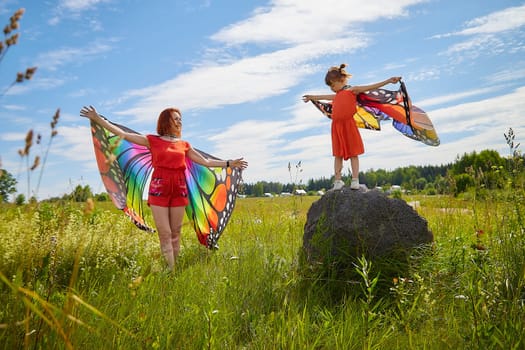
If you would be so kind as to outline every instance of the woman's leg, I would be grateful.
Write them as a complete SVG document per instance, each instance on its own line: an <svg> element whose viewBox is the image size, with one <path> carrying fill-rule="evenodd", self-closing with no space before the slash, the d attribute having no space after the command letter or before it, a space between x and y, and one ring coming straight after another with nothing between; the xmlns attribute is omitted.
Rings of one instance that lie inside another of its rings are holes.
<svg viewBox="0 0 525 350"><path fill-rule="evenodd" d="M173 269L175 260L174 259L174 255L172 241L172 235L170 223L170 208L151 205L150 207L152 212L153 218L155 222L158 233L160 244L160 248L163 255L170 269Z"/></svg>
<svg viewBox="0 0 525 350"><path fill-rule="evenodd" d="M180 252L180 241L182 224L185 212L185 206L179 206L177 207L170 207L170 216L171 238L171 242L174 260L175 262Z"/></svg>

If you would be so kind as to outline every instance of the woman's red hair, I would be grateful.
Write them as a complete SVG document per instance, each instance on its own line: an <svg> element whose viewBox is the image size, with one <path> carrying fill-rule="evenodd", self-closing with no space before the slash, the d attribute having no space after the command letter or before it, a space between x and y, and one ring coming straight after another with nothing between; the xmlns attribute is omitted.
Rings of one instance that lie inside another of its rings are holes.
<svg viewBox="0 0 525 350"><path fill-rule="evenodd" d="M176 117L182 117L180 110L176 108L167 108L161 112L158 118L157 127L157 134L162 136L167 135L174 135L178 137L182 136L181 135L181 129L179 125L177 125L174 119Z"/></svg>

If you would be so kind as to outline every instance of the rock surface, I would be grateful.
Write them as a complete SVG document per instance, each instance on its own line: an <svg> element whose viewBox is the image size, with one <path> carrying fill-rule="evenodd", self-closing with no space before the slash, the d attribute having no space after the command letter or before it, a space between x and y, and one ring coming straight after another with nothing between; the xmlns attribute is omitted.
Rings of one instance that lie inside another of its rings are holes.
<svg viewBox="0 0 525 350"><path fill-rule="evenodd" d="M404 258L410 255L415 248L427 245L433 241L433 234L428 230L427 221L419 215L414 209L401 199L393 199L378 191L354 191L345 186L342 191L329 191L317 201L313 203L308 212L303 237L303 247L309 261L325 261L335 258L354 260L362 256L373 259L378 257L395 258Z"/></svg>

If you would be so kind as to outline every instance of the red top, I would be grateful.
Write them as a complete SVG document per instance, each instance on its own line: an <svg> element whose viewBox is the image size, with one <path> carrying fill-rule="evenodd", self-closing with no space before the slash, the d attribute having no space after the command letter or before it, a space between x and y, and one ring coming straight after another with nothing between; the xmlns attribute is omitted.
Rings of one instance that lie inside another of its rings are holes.
<svg viewBox="0 0 525 350"><path fill-rule="evenodd" d="M354 115L357 111L357 105L356 96L351 90L342 89L337 92L332 102L332 126L331 130L332 140L332 147L333 155L341 157L346 160L357 155L364 153L364 147L361 136L354 119Z"/></svg>
<svg viewBox="0 0 525 350"><path fill-rule="evenodd" d="M160 137L156 135L146 135L149 142L149 146L152 156L152 166L155 168L164 168L176 170L182 170L186 169L185 158L186 154L191 147L188 142L180 140L175 142L164 140Z"/></svg>

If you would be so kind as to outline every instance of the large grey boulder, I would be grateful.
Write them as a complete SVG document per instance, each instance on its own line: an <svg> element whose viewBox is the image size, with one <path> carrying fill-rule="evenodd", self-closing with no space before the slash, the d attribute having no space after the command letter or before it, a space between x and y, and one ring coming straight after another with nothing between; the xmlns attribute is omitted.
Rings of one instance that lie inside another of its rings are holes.
<svg viewBox="0 0 525 350"><path fill-rule="evenodd" d="M401 199L393 199L378 191L355 191L346 187L339 191L329 191L311 206L307 214L307 219L304 230L303 243L304 251L309 262L345 261L350 264L362 256L372 260L379 258L406 260L413 253L416 248L428 246L433 240L433 234L429 231L426 220L419 215L414 209Z"/></svg>

